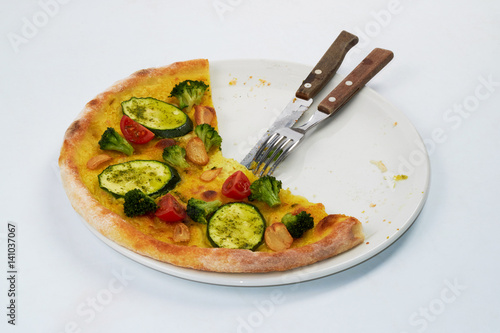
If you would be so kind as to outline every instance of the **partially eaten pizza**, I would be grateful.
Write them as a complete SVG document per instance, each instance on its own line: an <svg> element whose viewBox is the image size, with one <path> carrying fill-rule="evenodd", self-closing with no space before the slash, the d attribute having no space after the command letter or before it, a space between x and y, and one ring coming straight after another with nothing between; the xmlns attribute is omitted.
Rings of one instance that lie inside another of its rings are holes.
<svg viewBox="0 0 500 333"><path fill-rule="evenodd" d="M295 195L273 176L257 177L236 161L223 156L221 148L224 133L219 133L217 115L212 103L208 60L202 59L173 63L165 67L141 70L118 82L89 102L66 132L59 159L62 180L72 206L90 225L110 240L137 253L174 265L205 271L236 273L242 272L253 273L289 270L329 258L352 248L364 241L361 223L355 218L340 214L328 215L322 203L311 203L306 198Z"/></svg>

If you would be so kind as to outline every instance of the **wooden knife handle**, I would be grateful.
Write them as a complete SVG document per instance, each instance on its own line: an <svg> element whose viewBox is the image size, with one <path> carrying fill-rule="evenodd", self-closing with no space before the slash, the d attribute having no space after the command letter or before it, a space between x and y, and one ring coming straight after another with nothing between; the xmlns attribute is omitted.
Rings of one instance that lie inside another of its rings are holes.
<svg viewBox="0 0 500 333"><path fill-rule="evenodd" d="M346 31L342 31L317 64L300 86L296 93L296 97L307 100L314 97L332 78L341 64L346 54L358 41L358 37Z"/></svg>
<svg viewBox="0 0 500 333"><path fill-rule="evenodd" d="M322 100L318 106L318 110L331 115L337 111L346 103L372 78L393 59L394 55L392 51L376 48L337 86Z"/></svg>

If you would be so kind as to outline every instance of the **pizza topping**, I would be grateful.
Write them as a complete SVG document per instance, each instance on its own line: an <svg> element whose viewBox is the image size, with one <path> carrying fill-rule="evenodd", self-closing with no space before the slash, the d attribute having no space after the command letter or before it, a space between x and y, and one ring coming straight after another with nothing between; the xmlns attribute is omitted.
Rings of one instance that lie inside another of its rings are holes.
<svg viewBox="0 0 500 333"><path fill-rule="evenodd" d="M186 210L189 217L194 221L199 223L206 224L209 218L222 204L219 200L207 202L199 199L191 198L188 202Z"/></svg>
<svg viewBox="0 0 500 333"><path fill-rule="evenodd" d="M265 242L268 247L269 248L274 251L281 251L285 250L289 248L293 242L293 238L290 234L286 227L283 223L274 223L266 228L265 235Z"/></svg>
<svg viewBox="0 0 500 333"><path fill-rule="evenodd" d="M134 121L128 116L124 115L121 119L120 124L120 128L126 140L130 142L138 144L142 144L146 143L150 141L154 138L155 134L140 124Z"/></svg>
<svg viewBox="0 0 500 333"><path fill-rule="evenodd" d="M173 241L176 242L185 242L189 241L191 236L190 233L189 227L183 223L176 223L173 233Z"/></svg>
<svg viewBox="0 0 500 333"><path fill-rule="evenodd" d="M293 238L299 238L308 230L314 228L314 221L312 216L304 211L302 211L295 215L288 213L283 216L281 221L286 227Z"/></svg>
<svg viewBox="0 0 500 333"><path fill-rule="evenodd" d="M266 203L271 207L274 207L281 204L279 193L282 187L282 182L277 180L274 176L265 176L260 178L251 184L250 189L251 193L248 199L251 201L256 200L262 201Z"/></svg>
<svg viewBox="0 0 500 333"><path fill-rule="evenodd" d="M186 216L186 211L179 203L171 194L167 194L161 198L158 203L158 208L155 213L155 216L166 222L175 222L182 221Z"/></svg>
<svg viewBox="0 0 500 333"><path fill-rule="evenodd" d="M177 145L173 145L165 148L162 156L165 161L169 164L175 167L178 167L184 169L189 168L189 164L185 159L186 154L186 150L183 148Z"/></svg>
<svg viewBox="0 0 500 333"><path fill-rule="evenodd" d="M186 151L186 156L188 160L197 165L201 166L205 165L209 162L209 158L207 153L205 149L205 145L201 139L197 137L193 137L195 138L190 139L187 144L185 149Z"/></svg>
<svg viewBox="0 0 500 333"><path fill-rule="evenodd" d="M215 117L215 109L211 107L207 106L199 105L195 105L194 108L195 109L194 116L195 121L197 125L206 124L212 125L212 123Z"/></svg>
<svg viewBox="0 0 500 333"><path fill-rule="evenodd" d="M103 164L111 160L112 158L108 155L104 154L100 154L98 155L93 157L88 160L87 164L87 168L91 170L94 170L98 168Z"/></svg>
<svg viewBox="0 0 500 333"><path fill-rule="evenodd" d="M108 127L102 135L98 143L102 150L112 150L121 152L129 156L133 154L134 148L112 127Z"/></svg>
<svg viewBox="0 0 500 333"><path fill-rule="evenodd" d="M139 98L133 97L129 100L121 103L124 114L151 131L158 136L165 138L181 137L192 131L193 127L192 121L184 112L173 105L150 97L144 98Z"/></svg>
<svg viewBox="0 0 500 333"><path fill-rule="evenodd" d="M232 199L239 200L243 199L247 197L251 194L250 187L250 182L247 176L241 171L237 171L230 176L229 176L223 184L222 189L222 194L227 197Z"/></svg>
<svg viewBox="0 0 500 333"><path fill-rule="evenodd" d="M190 111L194 104L198 104L200 103L205 92L208 88L208 85L201 81L186 80L175 85L170 94L170 97L176 97L179 102L179 108L182 109L187 108L186 112Z"/></svg>
<svg viewBox="0 0 500 333"><path fill-rule="evenodd" d="M154 200L148 196L138 189L134 189L126 193L124 197L125 200L124 205L124 212L126 216L131 217L143 215L153 212L158 208Z"/></svg>
<svg viewBox="0 0 500 333"><path fill-rule="evenodd" d="M207 230L207 236L213 246L218 247L236 249L241 249L256 250L263 241L266 223L258 208L250 204L239 202L233 202L220 206L208 221Z"/></svg>
<svg viewBox="0 0 500 333"><path fill-rule="evenodd" d="M208 124L202 124L195 127L195 134L202 140L205 146L206 151L209 152L212 147L216 147L220 149L222 141L222 139L218 133L213 127Z"/></svg>
<svg viewBox="0 0 500 333"><path fill-rule="evenodd" d="M211 190L206 190L208 191L205 191L201 194L202 198L206 201L212 201L217 197L218 193L215 191Z"/></svg>
<svg viewBox="0 0 500 333"><path fill-rule="evenodd" d="M200 176L200 178L202 181L209 182L213 180L221 173L222 169L223 168L215 168L213 169L207 170L203 172Z"/></svg>
<svg viewBox="0 0 500 333"><path fill-rule="evenodd" d="M168 138L164 139L162 139L158 141L155 145L156 148L163 149L172 146L176 145L177 143L174 139Z"/></svg>
<svg viewBox="0 0 500 333"><path fill-rule="evenodd" d="M147 195L152 197L156 197L168 192L175 187L180 180L180 177L175 169L164 163L153 160L135 160L109 166L98 175L99 186L116 196L121 197L131 190L135 189L139 189Z"/></svg>

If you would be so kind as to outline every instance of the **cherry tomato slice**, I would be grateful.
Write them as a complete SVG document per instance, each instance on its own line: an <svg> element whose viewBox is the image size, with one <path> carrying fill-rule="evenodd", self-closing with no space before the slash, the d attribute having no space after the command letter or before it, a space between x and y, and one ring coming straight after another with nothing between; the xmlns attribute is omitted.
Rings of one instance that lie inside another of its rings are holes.
<svg viewBox="0 0 500 333"><path fill-rule="evenodd" d="M227 178L222 187L222 194L229 198L239 200L243 199L247 197L251 194L250 187L251 184L247 176L241 171L237 171Z"/></svg>
<svg viewBox="0 0 500 333"><path fill-rule="evenodd" d="M142 125L133 120L129 116L123 115L120 122L120 128L126 140L132 143L141 144L147 143L154 138L155 134Z"/></svg>
<svg viewBox="0 0 500 333"><path fill-rule="evenodd" d="M183 220L186 216L186 211L179 203L171 194L167 194L161 198L158 203L159 208L156 210L155 215L162 220L168 222L177 222Z"/></svg>

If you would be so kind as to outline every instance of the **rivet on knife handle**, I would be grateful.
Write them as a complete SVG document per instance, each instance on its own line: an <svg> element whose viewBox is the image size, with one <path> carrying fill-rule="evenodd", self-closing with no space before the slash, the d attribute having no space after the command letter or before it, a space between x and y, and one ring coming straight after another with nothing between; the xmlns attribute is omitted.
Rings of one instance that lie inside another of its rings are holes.
<svg viewBox="0 0 500 333"><path fill-rule="evenodd" d="M333 114L343 106L347 102L372 78L393 59L394 56L392 51L376 48L336 87L322 100L318 106L318 110L327 114Z"/></svg>
<svg viewBox="0 0 500 333"><path fill-rule="evenodd" d="M358 37L346 31L342 31L305 80L296 92L296 97L306 100L314 97L331 79L336 72L348 51L358 42Z"/></svg>

